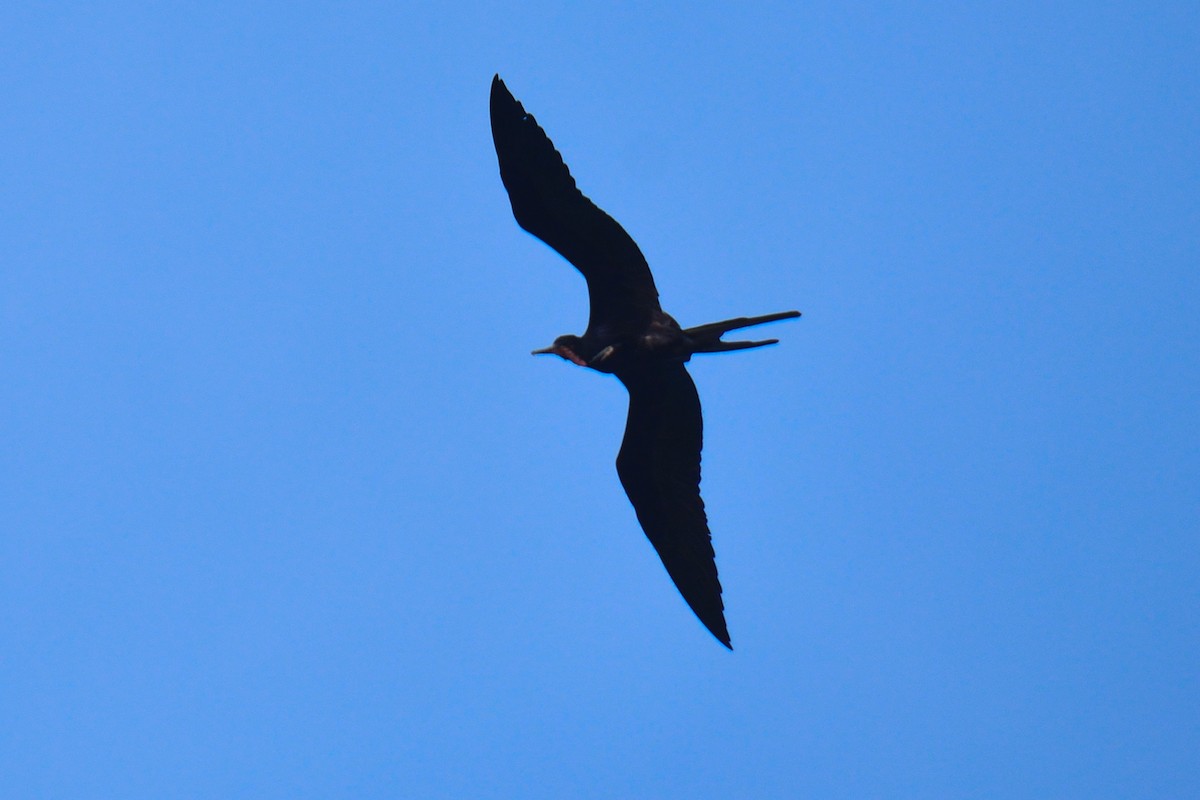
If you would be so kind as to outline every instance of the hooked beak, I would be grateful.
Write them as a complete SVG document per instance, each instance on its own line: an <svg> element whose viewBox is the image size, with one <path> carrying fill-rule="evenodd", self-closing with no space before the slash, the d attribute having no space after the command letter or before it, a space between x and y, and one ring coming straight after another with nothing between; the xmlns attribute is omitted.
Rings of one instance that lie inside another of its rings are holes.
<svg viewBox="0 0 1200 800"><path fill-rule="evenodd" d="M557 355L562 358L580 366L588 366L587 362L583 361L577 354L567 347L560 344L554 344L549 347L531 351L531 355L548 354Z"/></svg>

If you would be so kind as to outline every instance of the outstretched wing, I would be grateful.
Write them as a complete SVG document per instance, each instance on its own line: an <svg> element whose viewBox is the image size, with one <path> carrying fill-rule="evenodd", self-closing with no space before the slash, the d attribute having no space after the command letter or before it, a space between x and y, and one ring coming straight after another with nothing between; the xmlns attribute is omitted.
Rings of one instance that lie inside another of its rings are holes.
<svg viewBox="0 0 1200 800"><path fill-rule="evenodd" d="M699 488L702 441L702 413L696 388L682 362L655 363L652 368L617 374L629 391L630 399L626 430L617 461L617 472L643 529L686 602L717 639L732 650L725 621L714 551Z"/></svg>
<svg viewBox="0 0 1200 800"><path fill-rule="evenodd" d="M508 193L515 218L521 226L557 251L578 269L587 280L590 302L589 329L638 330L646 326L653 312L659 310L658 295L649 267L638 246L619 224L585 197L578 189L559 153L532 115L528 114L497 75L492 82L490 101L491 126L502 180Z"/></svg>

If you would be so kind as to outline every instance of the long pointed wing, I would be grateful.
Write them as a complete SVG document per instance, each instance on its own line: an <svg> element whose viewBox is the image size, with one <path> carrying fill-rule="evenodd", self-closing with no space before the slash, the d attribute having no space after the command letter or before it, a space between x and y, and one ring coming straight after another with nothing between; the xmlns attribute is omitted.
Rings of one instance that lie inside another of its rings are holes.
<svg viewBox="0 0 1200 800"><path fill-rule="evenodd" d="M682 362L666 363L618 376L629 390L630 402L624 439L617 460L617 471L642 527L681 594L698 617L719 641L732 649L725 621L713 546L699 489L702 440L702 415L697 390Z"/></svg>
<svg viewBox="0 0 1200 800"><path fill-rule="evenodd" d="M585 197L578 189L559 153L536 121L512 95L498 75L492 82L490 101L491 126L502 180L508 193L515 218L520 226L556 250L582 273L587 281L590 301L590 330L606 327L638 330L646 325L652 312L659 310L658 295L649 267L638 246L619 224Z"/></svg>

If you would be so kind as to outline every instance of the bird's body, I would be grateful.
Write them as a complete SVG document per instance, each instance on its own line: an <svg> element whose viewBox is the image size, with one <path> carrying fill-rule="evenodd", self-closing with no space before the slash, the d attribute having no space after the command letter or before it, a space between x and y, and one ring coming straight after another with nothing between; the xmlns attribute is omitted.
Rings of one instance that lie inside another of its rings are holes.
<svg viewBox="0 0 1200 800"><path fill-rule="evenodd" d="M726 647L730 647L711 539L699 490L702 418L698 394L684 365L694 353L727 351L768 345L777 341L723 342L720 337L730 330L800 316L795 310L758 317L732 319L685 329L661 309L652 275L638 246L619 224L588 200L579 190L549 138L496 75L491 88L490 117L501 176L519 225L558 251L583 274L589 286L590 318L585 334L559 336L550 347L533 352L555 354L578 365L616 376L626 387L631 397L625 435L617 460L618 475L643 528L681 594L702 622Z"/></svg>

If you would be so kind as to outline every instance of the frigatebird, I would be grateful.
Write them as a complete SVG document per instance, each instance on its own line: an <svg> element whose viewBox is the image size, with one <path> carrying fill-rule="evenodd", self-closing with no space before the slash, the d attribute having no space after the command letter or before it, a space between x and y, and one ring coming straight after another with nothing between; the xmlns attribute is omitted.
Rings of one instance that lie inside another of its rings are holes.
<svg viewBox="0 0 1200 800"><path fill-rule="evenodd" d="M702 416L697 390L684 365L695 354L748 349L776 343L777 339L725 342L720 338L729 331L800 316L797 311L731 319L684 329L661 309L654 280L642 252L626 230L579 191L562 158L541 127L496 75L490 90L490 120L501 178L518 224L562 255L584 275L588 288L591 314L583 336L565 335L533 354L555 354L580 366L615 375L627 388L630 400L624 438L616 461L617 473L643 529L682 596L706 628L726 647L732 650L704 505L699 491L702 438Z"/></svg>

